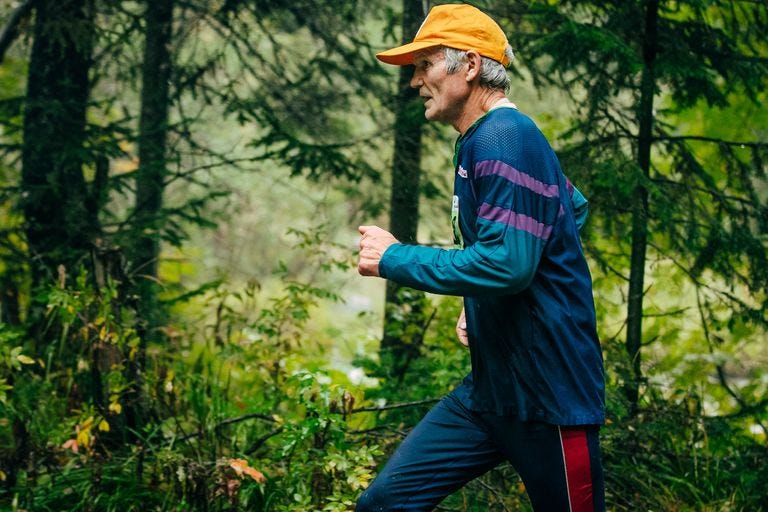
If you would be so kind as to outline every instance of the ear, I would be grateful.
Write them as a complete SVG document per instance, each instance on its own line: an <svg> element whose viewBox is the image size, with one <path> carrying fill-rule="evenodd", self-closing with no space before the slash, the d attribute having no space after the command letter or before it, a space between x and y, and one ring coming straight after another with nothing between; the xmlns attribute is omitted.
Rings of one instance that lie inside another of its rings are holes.
<svg viewBox="0 0 768 512"><path fill-rule="evenodd" d="M465 77L467 82L472 82L475 78L479 77L481 66L482 59L480 55L477 51L471 49L466 52L467 64L467 69Z"/></svg>

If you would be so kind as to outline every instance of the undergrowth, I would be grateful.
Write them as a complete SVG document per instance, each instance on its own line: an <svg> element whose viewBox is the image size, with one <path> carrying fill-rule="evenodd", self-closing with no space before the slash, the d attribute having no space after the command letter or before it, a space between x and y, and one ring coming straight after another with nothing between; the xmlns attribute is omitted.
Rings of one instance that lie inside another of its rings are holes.
<svg viewBox="0 0 768 512"><path fill-rule="evenodd" d="M140 342L130 309L120 296L118 282L97 290L84 273L72 289L52 288L48 296L48 326L42 343L21 330L0 325L0 508L15 511L347 511L409 429L468 369L467 351L452 338L459 305L453 298L426 302L428 324L415 356L401 376L388 379L383 360L364 353L356 362L377 384L355 385L347 374L330 369L325 348L333 342L310 324L319 304L341 300L330 287L295 280L282 271L280 292L266 296L255 283L233 290L220 283L177 312L162 334ZM749 417L715 418L705 416L695 393L683 393L673 399L649 398L638 416L627 416L615 383L609 391L609 423L602 432L608 507L617 511L765 511L768 495L762 474L768 454L765 442L745 430ZM502 465L445 500L439 511L530 511L523 484L509 465ZM337 260L337 267L347 270L349 262Z"/></svg>

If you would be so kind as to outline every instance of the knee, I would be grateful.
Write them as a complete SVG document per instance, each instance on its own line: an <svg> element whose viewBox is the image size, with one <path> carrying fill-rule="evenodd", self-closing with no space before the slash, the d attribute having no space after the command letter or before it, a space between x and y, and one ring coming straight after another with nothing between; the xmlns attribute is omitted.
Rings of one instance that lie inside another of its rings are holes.
<svg viewBox="0 0 768 512"><path fill-rule="evenodd" d="M375 480L362 494L359 498L356 504L355 512L383 512L389 510L388 505L389 500L384 489L376 485Z"/></svg>

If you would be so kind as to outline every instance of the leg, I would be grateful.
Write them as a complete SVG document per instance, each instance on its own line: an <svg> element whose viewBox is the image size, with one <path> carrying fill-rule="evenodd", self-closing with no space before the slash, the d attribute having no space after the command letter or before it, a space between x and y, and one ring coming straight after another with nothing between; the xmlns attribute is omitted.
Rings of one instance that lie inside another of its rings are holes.
<svg viewBox="0 0 768 512"><path fill-rule="evenodd" d="M595 426L565 427L535 422L520 422L512 418L483 415L504 453L521 476L534 510L550 512L600 512L604 510L604 485L598 438L599 429Z"/></svg>
<svg viewBox="0 0 768 512"><path fill-rule="evenodd" d="M491 469L502 460L502 456L491 441L483 424L476 414L466 409L455 395L449 394L425 416L401 444L369 487L360 498L357 504L356 512L417 511L430 511L447 496L471 480Z"/></svg>

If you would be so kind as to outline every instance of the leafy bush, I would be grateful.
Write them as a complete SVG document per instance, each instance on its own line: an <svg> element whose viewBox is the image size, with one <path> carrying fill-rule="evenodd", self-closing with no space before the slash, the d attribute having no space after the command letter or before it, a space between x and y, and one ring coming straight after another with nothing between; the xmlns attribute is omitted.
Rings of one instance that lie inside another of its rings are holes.
<svg viewBox="0 0 768 512"><path fill-rule="evenodd" d="M84 273L70 290L57 285L48 292L48 326L44 337L34 341L23 331L0 325L0 506L12 510L135 511L348 511L399 442L439 397L461 380L469 368L468 351L455 340L454 326L461 304L454 298L426 298L421 307L426 323L415 354L399 378L388 378L387 360L362 354L357 362L378 379L373 387L354 386L346 374L329 368L325 347L334 342L311 325L317 307L339 300L337 293L316 282L299 282L282 267L278 292L266 295L255 282L233 290L220 281L176 312L176 321L167 325L162 335L139 340L133 315L116 282L98 288ZM613 357L609 368L609 424L602 430L609 510L650 510L751 511L764 509L768 494L760 475L767 453L766 445L748 431L750 416L714 418L705 416L700 398L691 391L666 398L650 393L640 415L631 417L621 397L621 361ZM483 511L530 510L524 486L506 463L446 499L439 510Z"/></svg>

